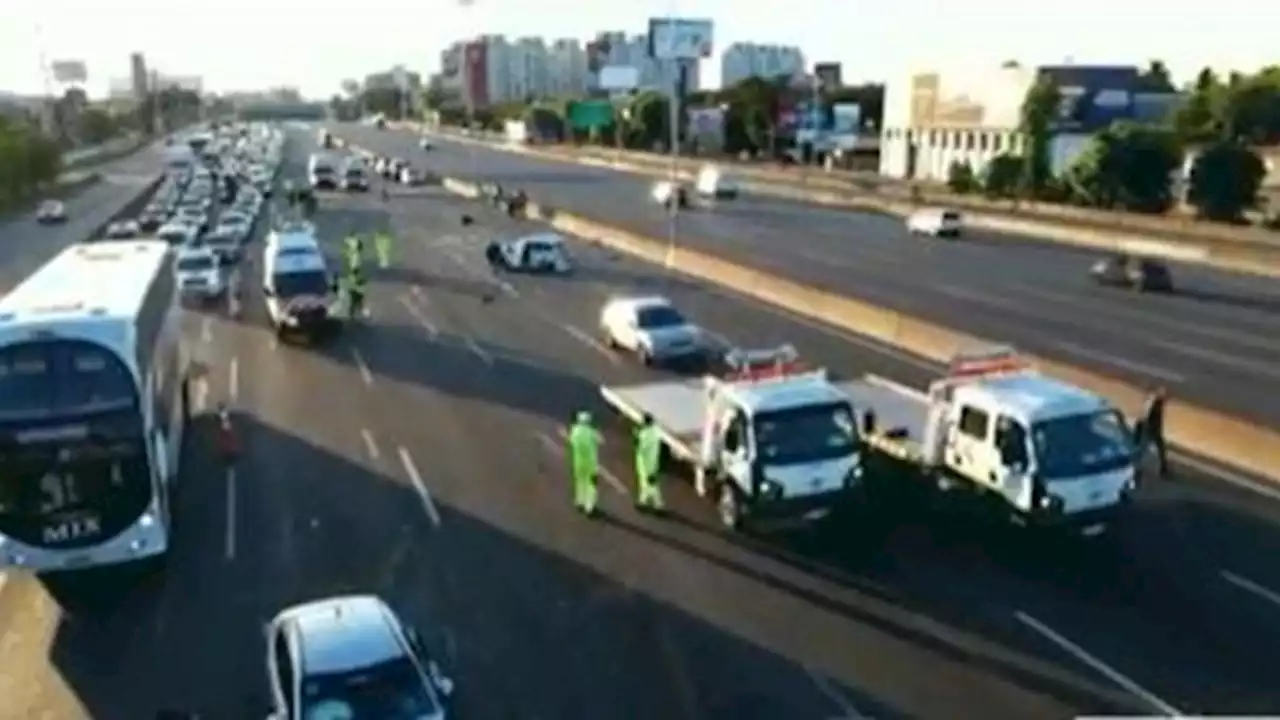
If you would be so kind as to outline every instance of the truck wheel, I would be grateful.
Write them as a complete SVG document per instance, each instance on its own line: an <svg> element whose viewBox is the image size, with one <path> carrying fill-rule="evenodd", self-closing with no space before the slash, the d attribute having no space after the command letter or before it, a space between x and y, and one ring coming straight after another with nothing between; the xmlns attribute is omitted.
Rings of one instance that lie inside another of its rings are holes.
<svg viewBox="0 0 1280 720"><path fill-rule="evenodd" d="M717 513L723 527L732 530L738 530L741 521L739 504L732 484L727 482L721 482L718 489L719 495L717 503Z"/></svg>

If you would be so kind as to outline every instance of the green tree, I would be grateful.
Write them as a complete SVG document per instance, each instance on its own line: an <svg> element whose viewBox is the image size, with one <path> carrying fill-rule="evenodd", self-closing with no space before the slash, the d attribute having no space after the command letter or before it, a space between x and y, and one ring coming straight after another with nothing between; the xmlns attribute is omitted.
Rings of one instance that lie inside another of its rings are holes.
<svg viewBox="0 0 1280 720"><path fill-rule="evenodd" d="M1060 116L1061 96L1058 86L1050 77L1042 76L1028 91L1021 106L1020 129L1025 141L1021 179L1022 188L1033 196L1039 195L1049 186L1052 179L1051 148L1054 124Z"/></svg>
<svg viewBox="0 0 1280 720"><path fill-rule="evenodd" d="M1065 173L1065 180L1076 197L1089 206L1146 213L1163 213L1173 205L1172 175L1180 166L1183 151L1174 132L1165 128L1126 122L1119 122L1093 136L1085 150Z"/></svg>
<svg viewBox="0 0 1280 720"><path fill-rule="evenodd" d="M1187 93L1186 99L1174 116L1174 126L1184 142L1195 143L1208 142L1220 136L1222 132L1220 117L1220 109L1225 89L1212 69L1207 67L1201 70Z"/></svg>
<svg viewBox="0 0 1280 720"><path fill-rule="evenodd" d="M1221 107L1221 122L1227 136L1254 144L1273 144L1280 141L1280 66L1265 68L1254 75L1246 76L1235 74L1228 84Z"/></svg>
<svg viewBox="0 0 1280 720"><path fill-rule="evenodd" d="M648 149L667 144L669 140L669 121L670 105L665 95L655 91L641 92L634 98L630 106L630 121L625 145L636 148Z"/></svg>
<svg viewBox="0 0 1280 720"><path fill-rule="evenodd" d="M565 124L564 117L553 108L546 105L532 105L524 110L522 118L526 125L531 136L537 139L543 139L559 141L565 138Z"/></svg>
<svg viewBox="0 0 1280 720"><path fill-rule="evenodd" d="M119 133L120 125L116 118L102 108L94 107L87 107L77 116L77 135L85 144L96 145L106 142Z"/></svg>
<svg viewBox="0 0 1280 720"><path fill-rule="evenodd" d="M41 134L32 125L0 118L0 206L7 207L28 200L57 179L61 171L61 149L55 141Z"/></svg>
<svg viewBox="0 0 1280 720"><path fill-rule="evenodd" d="M1239 222L1246 209L1253 207L1266 172L1264 161L1246 145L1232 140L1224 140L1205 147L1196 158L1191 169L1187 199L1197 210L1199 216L1205 219L1224 222Z"/></svg>
<svg viewBox="0 0 1280 720"><path fill-rule="evenodd" d="M1012 197L1019 191L1023 170L1023 158L1009 153L1004 153L993 158L987 165L982 178L983 193L988 197L995 199Z"/></svg>
<svg viewBox="0 0 1280 720"><path fill-rule="evenodd" d="M1171 93L1176 91L1170 71L1162 60L1154 59L1149 62L1148 67L1139 76L1139 86L1144 92L1161 93Z"/></svg>
<svg viewBox="0 0 1280 720"><path fill-rule="evenodd" d="M390 119L399 119L401 114L401 94L398 89L389 87L376 87L363 90L359 97L361 106L364 113L369 115L380 114Z"/></svg>
<svg viewBox="0 0 1280 720"><path fill-rule="evenodd" d="M980 185L972 165L968 162L955 161L949 166L947 185L952 192L959 194L968 194L977 190Z"/></svg>

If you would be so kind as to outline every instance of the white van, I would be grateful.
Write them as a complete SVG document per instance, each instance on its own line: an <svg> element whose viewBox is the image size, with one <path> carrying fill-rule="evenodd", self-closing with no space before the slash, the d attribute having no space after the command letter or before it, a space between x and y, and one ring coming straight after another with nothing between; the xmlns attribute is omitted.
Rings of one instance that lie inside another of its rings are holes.
<svg viewBox="0 0 1280 720"><path fill-rule="evenodd" d="M730 178L726 177L721 168L715 165L703 165L699 171L695 183L695 191L700 197L710 199L732 200L737 197L739 190L736 184Z"/></svg>
<svg viewBox="0 0 1280 720"><path fill-rule="evenodd" d="M334 162L328 155L320 153L311 154L308 164L308 173L309 183L312 188L318 190L323 189L336 190L338 186L338 176Z"/></svg>
<svg viewBox="0 0 1280 720"><path fill-rule="evenodd" d="M323 255L314 241L308 246L300 235L264 251L263 276L263 288L268 315L278 335L282 337L292 334L313 338L327 331L337 317L337 294L336 282L330 275Z"/></svg>

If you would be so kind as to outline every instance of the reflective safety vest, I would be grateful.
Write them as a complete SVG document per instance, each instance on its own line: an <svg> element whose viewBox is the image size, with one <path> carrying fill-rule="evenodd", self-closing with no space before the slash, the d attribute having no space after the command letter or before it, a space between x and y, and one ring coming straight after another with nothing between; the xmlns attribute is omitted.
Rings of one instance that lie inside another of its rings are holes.
<svg viewBox="0 0 1280 720"><path fill-rule="evenodd" d="M636 434L636 464L638 472L652 475L658 473L661 454L661 436L659 431L653 424L639 428Z"/></svg>
<svg viewBox="0 0 1280 720"><path fill-rule="evenodd" d="M569 434L569 443L575 467L580 470L594 470L598 465L598 452L600 440L600 435L595 428L587 424L575 423Z"/></svg>

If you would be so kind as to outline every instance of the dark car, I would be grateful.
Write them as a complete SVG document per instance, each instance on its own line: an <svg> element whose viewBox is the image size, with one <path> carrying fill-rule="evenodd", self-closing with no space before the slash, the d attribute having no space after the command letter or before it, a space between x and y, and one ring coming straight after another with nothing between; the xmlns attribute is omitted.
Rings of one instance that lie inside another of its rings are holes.
<svg viewBox="0 0 1280 720"><path fill-rule="evenodd" d="M1174 289L1170 270L1166 264L1155 259L1134 257L1120 252L1096 262L1090 270L1090 276L1097 283L1104 286L1128 288L1141 292L1170 292Z"/></svg>

